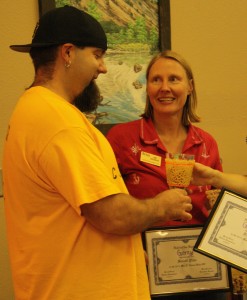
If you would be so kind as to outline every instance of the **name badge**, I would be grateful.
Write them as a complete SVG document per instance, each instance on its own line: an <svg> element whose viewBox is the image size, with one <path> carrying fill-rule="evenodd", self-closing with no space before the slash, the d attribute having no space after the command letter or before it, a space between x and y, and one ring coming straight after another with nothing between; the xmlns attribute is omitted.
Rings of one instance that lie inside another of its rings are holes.
<svg viewBox="0 0 247 300"><path fill-rule="evenodd" d="M154 165L159 166L161 166L161 157L150 153L144 152L142 150L141 154L140 161Z"/></svg>

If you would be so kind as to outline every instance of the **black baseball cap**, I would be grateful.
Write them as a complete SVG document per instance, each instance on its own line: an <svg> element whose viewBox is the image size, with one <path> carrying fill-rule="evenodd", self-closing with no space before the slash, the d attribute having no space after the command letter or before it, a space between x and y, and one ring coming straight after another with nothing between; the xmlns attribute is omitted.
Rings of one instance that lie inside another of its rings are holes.
<svg viewBox="0 0 247 300"><path fill-rule="evenodd" d="M106 35L101 25L97 20L87 13L74 7L66 5L66 6L54 9L49 11L42 16L37 24L33 34L32 42L30 44L20 45L11 45L10 48L15 51L22 52L29 52L31 48L36 48L47 47L57 45L61 45L67 43L71 43L77 46L84 46L100 48L106 51L107 47L107 40Z"/></svg>

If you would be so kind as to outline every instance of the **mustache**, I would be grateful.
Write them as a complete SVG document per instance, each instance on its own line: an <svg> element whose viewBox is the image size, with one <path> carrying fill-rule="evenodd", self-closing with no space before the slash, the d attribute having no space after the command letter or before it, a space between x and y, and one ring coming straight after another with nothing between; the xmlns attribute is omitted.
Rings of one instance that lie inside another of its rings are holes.
<svg viewBox="0 0 247 300"><path fill-rule="evenodd" d="M82 93L77 96L74 101L74 104L80 111L84 113L88 113L96 110L98 106L101 101L101 98L100 91L94 79L93 81L91 81L89 85L84 89Z"/></svg>

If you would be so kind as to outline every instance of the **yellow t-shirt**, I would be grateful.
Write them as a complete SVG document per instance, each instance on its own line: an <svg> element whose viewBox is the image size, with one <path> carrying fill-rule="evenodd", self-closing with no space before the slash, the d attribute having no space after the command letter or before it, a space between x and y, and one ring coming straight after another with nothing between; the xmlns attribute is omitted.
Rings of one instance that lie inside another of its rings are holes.
<svg viewBox="0 0 247 300"><path fill-rule="evenodd" d="M35 87L26 91L19 101L11 118L4 150L3 170L4 174L4 193L8 240L16 300L28 299L39 300L75 300L79 299L92 300L116 300L141 300L150 298L144 257L140 235L124 236L105 234L93 227L80 214L80 205L93 202L112 194L128 193L121 176L112 149L103 135L86 119L84 115L71 104L44 87Z"/></svg>

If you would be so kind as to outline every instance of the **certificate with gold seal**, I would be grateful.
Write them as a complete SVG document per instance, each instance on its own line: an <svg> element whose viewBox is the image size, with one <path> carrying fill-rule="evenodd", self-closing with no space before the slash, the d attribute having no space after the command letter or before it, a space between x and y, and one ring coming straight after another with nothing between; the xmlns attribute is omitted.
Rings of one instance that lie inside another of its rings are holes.
<svg viewBox="0 0 247 300"><path fill-rule="evenodd" d="M232 191L226 189L222 189L211 212L207 222L198 238L194 250L209 257L213 258L241 271L247 273L247 198Z"/></svg>
<svg viewBox="0 0 247 300"><path fill-rule="evenodd" d="M208 291L229 291L231 288L231 282L229 268L224 264L196 252L193 249L199 235L203 227L193 226L180 228L161 228L146 230L145 235L146 250L148 257L148 271L151 295L159 296L160 295L167 295L187 293L198 293Z"/></svg>

